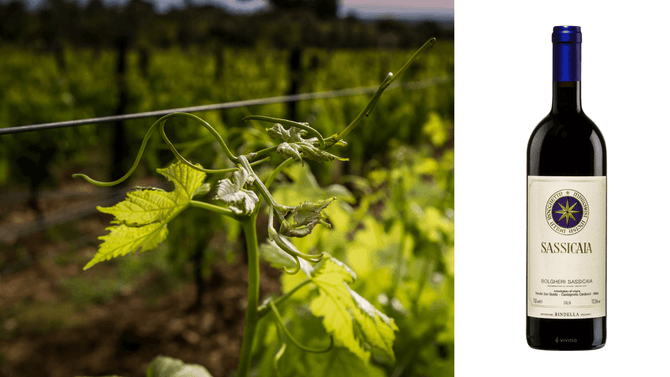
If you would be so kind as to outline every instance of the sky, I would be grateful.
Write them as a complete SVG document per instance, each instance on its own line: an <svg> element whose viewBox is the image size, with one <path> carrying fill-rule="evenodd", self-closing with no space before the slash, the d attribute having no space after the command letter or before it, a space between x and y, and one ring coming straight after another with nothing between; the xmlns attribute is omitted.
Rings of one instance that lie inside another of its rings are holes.
<svg viewBox="0 0 670 377"><path fill-rule="evenodd" d="M340 0L341 7L340 16L346 16L350 10L353 10L359 15L365 18L373 18L383 16L391 16L397 18L423 18L427 17L432 18L447 18L453 21L454 4L454 0L379 0L375 1L357 0ZM407 5L410 2L411 6Z"/></svg>
<svg viewBox="0 0 670 377"><path fill-rule="evenodd" d="M410 7L407 0L379 0L375 1L365 0L340 0L340 16L343 17L352 11L365 18L371 18L383 16L394 16L400 18L410 17L414 18L418 16L425 15L433 17L453 17L454 0L413 0ZM263 0L249 0L245 1L233 0L195 0L198 1L212 1L223 4L232 9L251 11L261 9L267 6L267 1ZM159 2L163 6L171 3L177 4L182 0L154 0Z"/></svg>
<svg viewBox="0 0 670 377"><path fill-rule="evenodd" d="M360 18L370 19L383 17L388 18L421 20L419 19L445 20L453 21L454 0L411 0L411 5L407 5L410 1L406 0L340 0L339 16L344 17L353 12ZM267 0L194 0L195 3L214 3L223 5L231 11L244 12L252 12L267 7ZM184 0L149 0L157 4L160 12L166 11L175 6L184 5ZM32 7L39 6L43 0L28 0ZM128 0L102 0L106 2L124 3ZM1 3L9 0L0 0ZM88 0L77 0L84 2Z"/></svg>
<svg viewBox="0 0 670 377"><path fill-rule="evenodd" d="M389 16L397 18L420 18L431 17L429 18L453 17L454 0L411 0L411 6L407 6L408 0L379 0L375 1L365 0L340 0L340 16L343 17L349 14L350 11L354 11L359 16L365 18L387 17ZM216 3L224 5L231 10L244 11L248 12L258 10L267 6L267 0L248 0L244 1L236 0L193 0L197 3ZM182 4L183 0L152 0L158 3L159 10L165 10L172 6L178 5Z"/></svg>

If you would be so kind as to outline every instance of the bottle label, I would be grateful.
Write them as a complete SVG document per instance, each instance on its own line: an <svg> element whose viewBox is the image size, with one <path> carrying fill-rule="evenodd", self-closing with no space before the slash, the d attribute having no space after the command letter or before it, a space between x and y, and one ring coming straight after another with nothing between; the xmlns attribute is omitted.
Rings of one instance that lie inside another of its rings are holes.
<svg viewBox="0 0 670 377"><path fill-rule="evenodd" d="M527 203L527 315L531 317L554 319L573 319L602 317L606 315L606 177L570 177L528 176Z"/></svg>

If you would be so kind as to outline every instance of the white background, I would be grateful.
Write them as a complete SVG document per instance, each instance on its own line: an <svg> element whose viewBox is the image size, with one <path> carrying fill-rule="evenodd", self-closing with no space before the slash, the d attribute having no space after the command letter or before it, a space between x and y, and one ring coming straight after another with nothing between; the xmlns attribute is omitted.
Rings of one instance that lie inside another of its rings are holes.
<svg viewBox="0 0 670 377"><path fill-rule="evenodd" d="M670 163L670 6L662 1L508 1L458 0L455 9L456 238L456 376L669 376L670 298L670 183L667 178ZM525 338L525 232L526 148L531 131L550 110L552 59L551 32L554 25L582 26L582 99L584 111L602 130L607 145L608 205L608 290L607 343L602 350L578 352L539 351L529 348Z"/></svg>

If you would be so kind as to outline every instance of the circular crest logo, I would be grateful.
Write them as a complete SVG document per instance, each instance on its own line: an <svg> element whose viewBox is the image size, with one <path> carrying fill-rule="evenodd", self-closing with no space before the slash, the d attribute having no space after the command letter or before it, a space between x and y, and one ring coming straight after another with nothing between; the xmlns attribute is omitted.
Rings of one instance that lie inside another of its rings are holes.
<svg viewBox="0 0 670 377"><path fill-rule="evenodd" d="M577 191L569 189L564 189L557 192L550 196L545 209L545 216L549 226L556 232L565 235L572 235L581 231L585 226L589 217L589 207L585 197Z"/></svg>

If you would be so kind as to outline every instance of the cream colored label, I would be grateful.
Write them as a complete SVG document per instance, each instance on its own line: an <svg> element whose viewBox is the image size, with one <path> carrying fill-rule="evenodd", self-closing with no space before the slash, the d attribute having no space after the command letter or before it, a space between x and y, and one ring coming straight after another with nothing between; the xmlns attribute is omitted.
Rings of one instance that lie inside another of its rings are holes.
<svg viewBox="0 0 670 377"><path fill-rule="evenodd" d="M528 210L527 219L527 316L539 318L564 319L593 318L606 316L606 177L564 177L528 176L527 206Z"/></svg>

